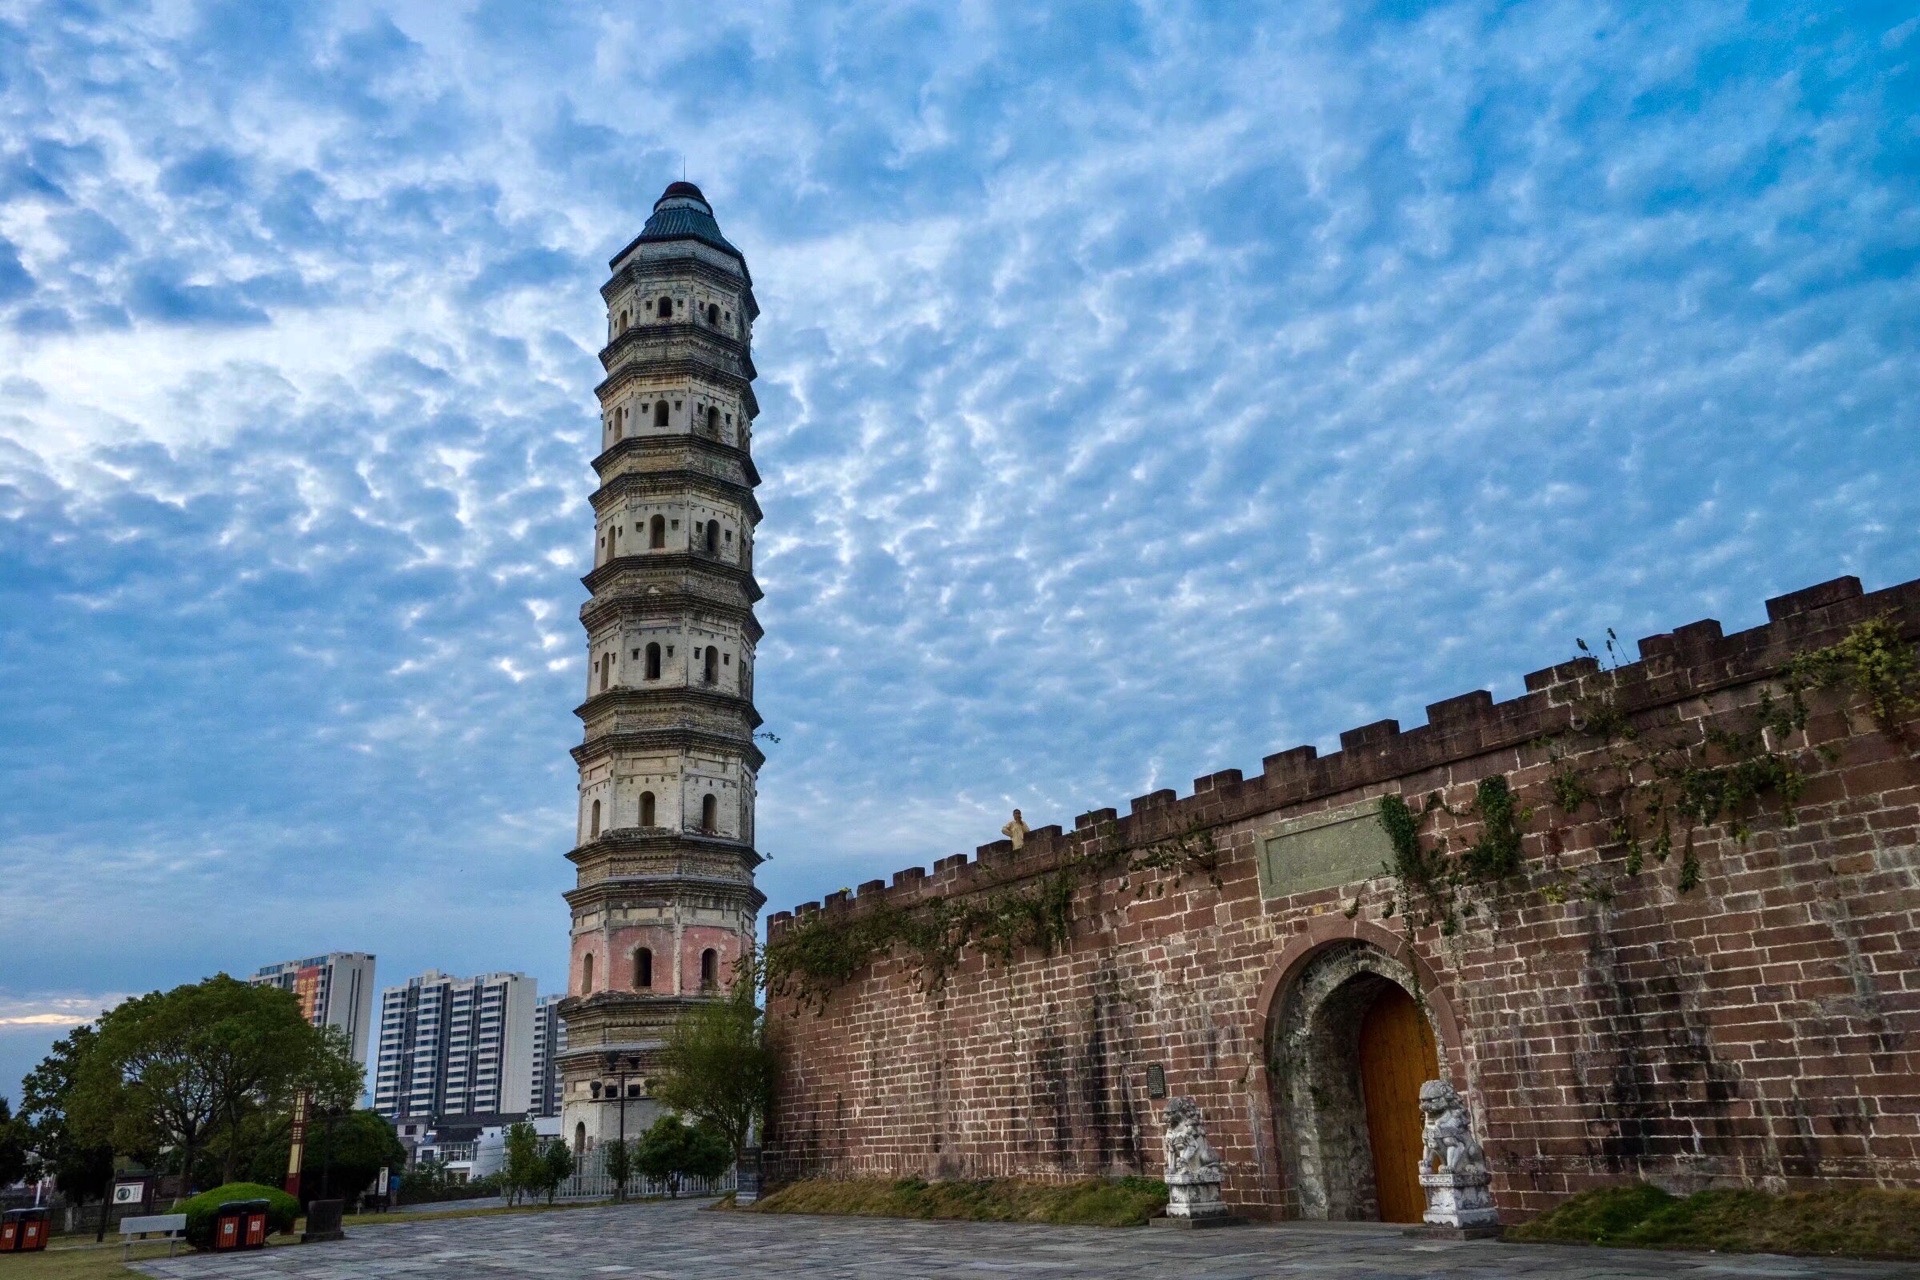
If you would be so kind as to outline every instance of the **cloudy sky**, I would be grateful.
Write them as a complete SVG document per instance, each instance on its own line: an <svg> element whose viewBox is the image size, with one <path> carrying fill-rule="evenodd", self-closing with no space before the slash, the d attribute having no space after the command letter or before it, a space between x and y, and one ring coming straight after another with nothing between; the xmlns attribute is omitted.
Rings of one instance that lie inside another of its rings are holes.
<svg viewBox="0 0 1920 1280"><path fill-rule="evenodd" d="M373 950L387 982L427 967L563 975L584 592L605 266L684 164L751 263L759 299L761 708L771 732L759 817L770 911L989 840L1015 804L1037 825L1262 757L1480 686L1501 695L1610 625L1630 639L1704 616L1753 626L1766 596L1850 572L1875 589L1920 573L1920 25L1911 7L1540 4L628 4L0 3L0 1091L69 1023L121 994L330 949Z"/></svg>

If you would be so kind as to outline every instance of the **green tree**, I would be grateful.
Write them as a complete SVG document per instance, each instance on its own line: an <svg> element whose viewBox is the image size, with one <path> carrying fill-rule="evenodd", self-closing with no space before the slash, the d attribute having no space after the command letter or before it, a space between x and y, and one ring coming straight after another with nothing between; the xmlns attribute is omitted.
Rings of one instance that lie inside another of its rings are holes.
<svg viewBox="0 0 1920 1280"><path fill-rule="evenodd" d="M502 1172L502 1184L510 1204L516 1204L519 1196L539 1186L544 1172L537 1133L529 1122L519 1122L509 1127L505 1141L505 1160Z"/></svg>
<svg viewBox="0 0 1920 1280"><path fill-rule="evenodd" d="M368 1188L383 1167L401 1168L407 1156L391 1124L375 1112L355 1109L329 1123L324 1118L310 1118L303 1157L302 1197L308 1199L319 1198L324 1191L350 1200ZM254 1181L270 1185L279 1184L288 1169L290 1150L290 1117L277 1116L267 1136L255 1148L249 1167Z"/></svg>
<svg viewBox="0 0 1920 1280"><path fill-rule="evenodd" d="M218 1129L223 1138L221 1181L231 1181L245 1158L244 1131L250 1117L262 1109L283 1110L297 1091L308 1090L319 1106L340 1105L358 1095L364 1079L336 1028L316 1029L303 1017L291 992L240 982L222 974L205 981L128 1000L101 1017L96 1051L87 1055L76 1083L71 1119L84 1140L129 1149L145 1145L168 1149L192 1182L196 1158Z"/></svg>
<svg viewBox="0 0 1920 1280"><path fill-rule="evenodd" d="M546 1194L548 1205L553 1203L558 1189L574 1171L575 1163L572 1152L565 1142L557 1140L549 1143L540 1160L539 1185Z"/></svg>
<svg viewBox="0 0 1920 1280"><path fill-rule="evenodd" d="M442 1192L448 1184L448 1165L445 1160L430 1156L422 1159L406 1173L407 1186L416 1186L431 1192Z"/></svg>
<svg viewBox="0 0 1920 1280"><path fill-rule="evenodd" d="M669 1183L670 1193L677 1195L676 1178L687 1160L688 1128L678 1115L666 1114L659 1117L636 1144L635 1162L646 1178Z"/></svg>
<svg viewBox="0 0 1920 1280"><path fill-rule="evenodd" d="M22 1106L16 1122L26 1126L30 1151L28 1176L49 1177L81 1208L92 1199L104 1201L113 1181L114 1149L110 1142L87 1141L69 1120L84 1065L98 1049L98 1034L95 1026L83 1024L55 1043L50 1053L22 1081ZM110 1122L114 1098L96 1100ZM105 1216L103 1212L97 1237L104 1239ZM142 1149L129 1154L149 1154Z"/></svg>
<svg viewBox="0 0 1920 1280"><path fill-rule="evenodd" d="M13 1115L8 1100L0 1096L0 1187L10 1186L22 1179L27 1172L29 1143L26 1125Z"/></svg>
<svg viewBox="0 0 1920 1280"><path fill-rule="evenodd" d="M631 1143L617 1140L606 1145L604 1151L604 1173L614 1183L616 1201L624 1201L627 1183L632 1179L634 1171L633 1148Z"/></svg>
<svg viewBox="0 0 1920 1280"><path fill-rule="evenodd" d="M660 1058L662 1074L655 1079L653 1093L662 1103L723 1134L734 1159L738 1160L756 1124L764 1124L777 1081L778 1055L769 1038L764 1012L755 1004L761 967L751 951L736 966L733 984L725 999L689 1010L676 1021Z"/></svg>
<svg viewBox="0 0 1920 1280"><path fill-rule="evenodd" d="M738 1158L728 1136L705 1121L690 1127L680 1168L688 1176L710 1180L720 1177Z"/></svg>

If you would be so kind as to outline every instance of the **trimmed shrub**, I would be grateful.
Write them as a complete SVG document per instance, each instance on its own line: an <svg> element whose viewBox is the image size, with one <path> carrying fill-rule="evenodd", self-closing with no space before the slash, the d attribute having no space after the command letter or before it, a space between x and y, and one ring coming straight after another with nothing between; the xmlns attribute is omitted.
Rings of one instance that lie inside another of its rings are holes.
<svg viewBox="0 0 1920 1280"><path fill-rule="evenodd" d="M291 1231L300 1213L299 1202L281 1190L259 1184L241 1182L227 1184L199 1194L185 1201L175 1211L187 1214L186 1238L196 1247L203 1250L212 1248L217 1209L224 1203L235 1201L264 1200L268 1202L268 1223L270 1233Z"/></svg>

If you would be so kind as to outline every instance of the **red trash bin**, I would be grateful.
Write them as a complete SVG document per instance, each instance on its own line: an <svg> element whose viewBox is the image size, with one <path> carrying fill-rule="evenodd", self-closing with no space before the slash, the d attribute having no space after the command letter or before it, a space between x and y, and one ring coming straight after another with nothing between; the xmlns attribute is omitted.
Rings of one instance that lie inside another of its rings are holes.
<svg viewBox="0 0 1920 1280"><path fill-rule="evenodd" d="M7 1211L0 1220L0 1252L40 1251L46 1248L50 1234L50 1210L44 1207L34 1207Z"/></svg>
<svg viewBox="0 0 1920 1280"><path fill-rule="evenodd" d="M228 1202L220 1205L216 1212L213 1246L215 1251L229 1251L243 1248L246 1202Z"/></svg>
<svg viewBox="0 0 1920 1280"><path fill-rule="evenodd" d="M265 1200L248 1203L245 1217L244 1248L257 1249L266 1247L268 1231L268 1204Z"/></svg>

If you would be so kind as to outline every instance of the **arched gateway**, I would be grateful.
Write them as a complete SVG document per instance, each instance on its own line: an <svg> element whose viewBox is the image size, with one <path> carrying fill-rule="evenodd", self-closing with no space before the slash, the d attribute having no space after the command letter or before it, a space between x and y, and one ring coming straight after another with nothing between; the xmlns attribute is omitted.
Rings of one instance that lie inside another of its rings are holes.
<svg viewBox="0 0 1920 1280"><path fill-rule="evenodd" d="M1421 1123L1417 1097L1421 1081L1442 1077L1433 1012L1416 973L1388 950L1394 940L1348 935L1290 949L1278 976L1267 1021L1266 1052L1275 1132L1292 1212L1303 1218L1419 1222L1425 1201L1417 1176Z"/></svg>

